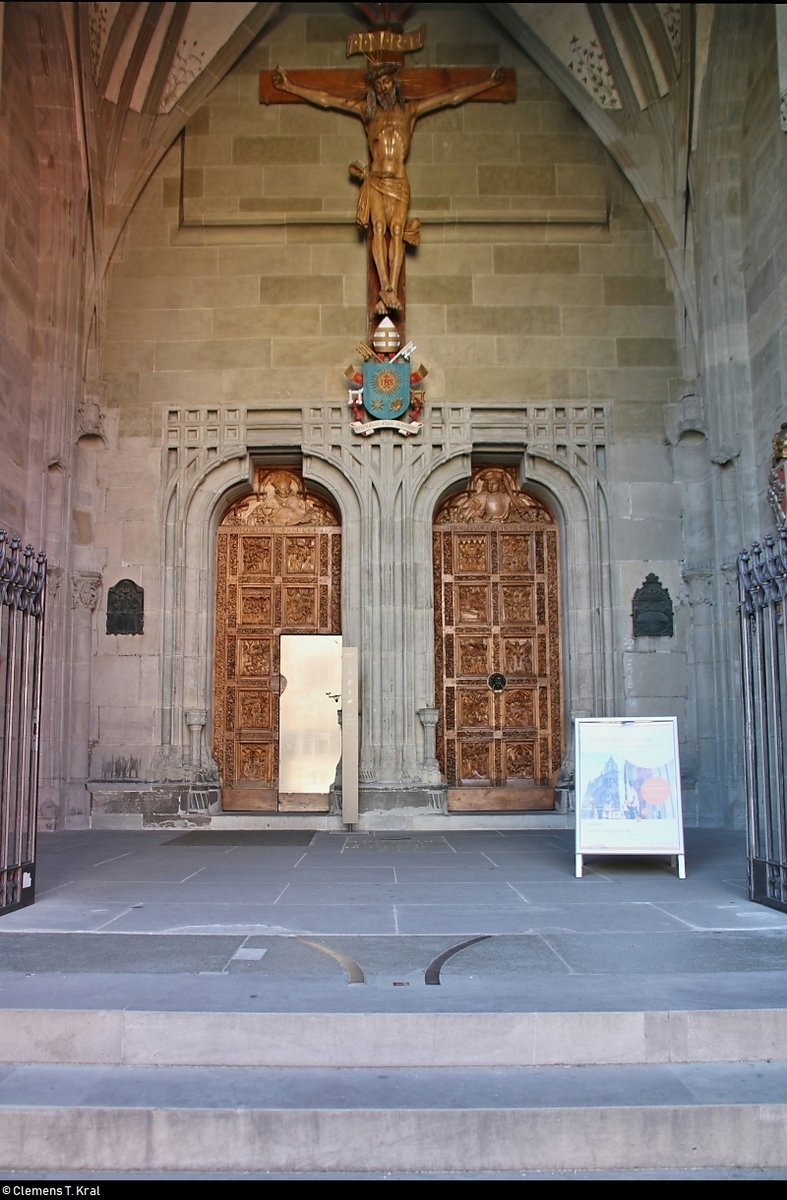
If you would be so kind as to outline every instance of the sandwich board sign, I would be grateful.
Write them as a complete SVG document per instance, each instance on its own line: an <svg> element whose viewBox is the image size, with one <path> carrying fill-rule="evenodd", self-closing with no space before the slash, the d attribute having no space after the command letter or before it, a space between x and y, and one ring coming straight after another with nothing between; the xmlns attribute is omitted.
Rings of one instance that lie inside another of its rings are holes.
<svg viewBox="0 0 787 1200"><path fill-rule="evenodd" d="M578 718L575 722L576 839L575 844L575 875L581 878L584 856L671 856L679 878L686 878L677 730L677 719L672 717L659 718Z"/></svg>

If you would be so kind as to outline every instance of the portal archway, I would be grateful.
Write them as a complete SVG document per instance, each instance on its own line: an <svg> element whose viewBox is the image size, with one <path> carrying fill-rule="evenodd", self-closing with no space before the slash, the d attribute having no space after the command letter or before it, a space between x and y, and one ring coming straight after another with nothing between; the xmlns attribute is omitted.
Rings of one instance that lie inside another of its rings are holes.
<svg viewBox="0 0 787 1200"><path fill-rule="evenodd" d="M448 788L448 811L505 811L554 809L554 792L564 755L558 526L544 502L519 488L513 468L498 466L475 467L466 490L445 500L435 514L433 540L438 760Z"/></svg>
<svg viewBox="0 0 787 1200"><path fill-rule="evenodd" d="M281 691L280 637L284 634L329 634L341 631L341 527L337 512L323 496L306 488L301 473L294 468L258 469L254 473L254 491L232 504L219 524L216 537L215 644L213 690L213 753L219 772L223 809L231 811L326 811L328 796L298 798L295 809L279 790L279 698Z"/></svg>

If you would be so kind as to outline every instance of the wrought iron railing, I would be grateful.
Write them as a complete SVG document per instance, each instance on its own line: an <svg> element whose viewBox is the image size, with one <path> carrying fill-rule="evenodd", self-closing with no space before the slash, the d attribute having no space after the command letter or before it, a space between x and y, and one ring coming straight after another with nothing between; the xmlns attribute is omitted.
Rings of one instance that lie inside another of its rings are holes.
<svg viewBox="0 0 787 1200"><path fill-rule="evenodd" d="M30 903L34 900L40 706L41 702L46 561L43 551L38 553L29 545L22 548L20 539L0 530L0 694L4 700L0 729L0 915Z"/></svg>
<svg viewBox="0 0 787 1200"><path fill-rule="evenodd" d="M787 773L787 611L787 529L782 528L775 539L771 534L738 557L745 739L748 850L749 854L749 891L751 899L787 912L787 822L785 784Z"/></svg>

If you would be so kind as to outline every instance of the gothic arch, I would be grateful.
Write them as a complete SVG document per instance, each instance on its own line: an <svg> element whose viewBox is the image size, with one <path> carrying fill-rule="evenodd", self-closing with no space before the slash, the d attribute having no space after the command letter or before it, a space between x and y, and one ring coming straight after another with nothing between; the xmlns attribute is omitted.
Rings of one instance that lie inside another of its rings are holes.
<svg viewBox="0 0 787 1200"><path fill-rule="evenodd" d="M554 515L558 527L560 552L564 698L567 762L572 751L572 717L583 715L605 715L614 708L612 633L612 592L608 538L608 510L603 480L594 470L585 468L582 473L561 457L537 450L519 451L516 457L520 487L542 501ZM414 526L417 541L415 561L421 565L416 578L415 644L423 649L417 660L417 694L424 706L433 706L435 694L431 532L434 516L441 502L471 475L473 456L465 451L444 462L425 479L414 500ZM497 447L497 457L504 453L509 464L512 460L511 447ZM479 451L476 457L480 463L484 455ZM496 456L489 450L490 461Z"/></svg>
<svg viewBox="0 0 787 1200"><path fill-rule="evenodd" d="M212 673L212 560L216 529L226 508L251 488L251 462L247 453L205 466L187 485L185 478L178 479L170 494L165 514L162 593L163 599L163 648L161 674L161 738L163 765L175 772L186 766L187 730L187 713L194 715L194 723L204 730L210 709L210 681ZM195 767L207 766L207 743L202 737L200 762L190 764Z"/></svg>
<svg viewBox="0 0 787 1200"><path fill-rule="evenodd" d="M188 481L182 475L171 488L163 524L163 649L161 671L161 743L164 768L176 774L185 766L203 768L211 766L207 738L202 735L200 762L189 762L195 725L206 731L210 720L214 643L213 617L216 532L229 506L252 491L255 466L277 459L273 450L254 449L217 462L203 463ZM314 457L305 455L300 466L305 482L315 483L338 509L347 541L342 558L342 625L350 629L347 612L348 596L357 595L359 504L356 491L334 466Z"/></svg>
<svg viewBox="0 0 787 1200"><path fill-rule="evenodd" d="M598 474L587 470L581 475L560 457L541 451L524 454L522 465L522 486L547 503L555 515L561 530L564 641L565 649L564 666L568 715L607 715L613 708L616 691L613 676L612 613L614 601L610 568L608 506L604 482Z"/></svg>

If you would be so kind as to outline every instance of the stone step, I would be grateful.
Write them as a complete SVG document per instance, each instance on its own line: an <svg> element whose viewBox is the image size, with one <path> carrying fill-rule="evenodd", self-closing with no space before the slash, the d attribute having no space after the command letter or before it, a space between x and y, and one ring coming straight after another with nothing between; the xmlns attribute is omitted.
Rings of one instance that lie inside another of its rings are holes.
<svg viewBox="0 0 787 1200"><path fill-rule="evenodd" d="M4 1009L0 1025L0 1169L17 1172L294 1173L437 1173L526 1171L787 1170L787 1011L781 1009L582 1012L165 1011L154 1008L17 1008Z"/></svg>
<svg viewBox="0 0 787 1200"><path fill-rule="evenodd" d="M169 1011L134 1009L67 1009L43 1008L3 1008L0 1021L0 1063L89 1064L137 1067L157 1066L287 1068L454 1068L458 1069L738 1062L780 1060L787 1045L787 1009L741 1009L655 1011L486 1012L262 1011Z"/></svg>
<svg viewBox="0 0 787 1200"><path fill-rule="evenodd" d="M787 1167L787 1062L758 1062L608 1066L462 1069L168 1067L12 1065L0 1069L0 1169L17 1172L171 1172L213 1173L274 1172L448 1172L774 1169ZM326 1042L332 1037L329 1021L323 1031Z"/></svg>

